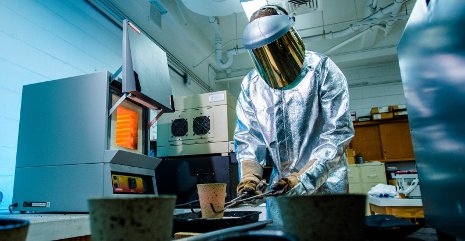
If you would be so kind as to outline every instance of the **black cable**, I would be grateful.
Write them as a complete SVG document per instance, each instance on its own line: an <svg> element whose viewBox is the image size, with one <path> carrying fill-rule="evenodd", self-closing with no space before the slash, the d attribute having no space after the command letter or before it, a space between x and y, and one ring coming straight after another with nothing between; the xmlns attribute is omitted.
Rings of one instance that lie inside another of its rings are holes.
<svg viewBox="0 0 465 241"><path fill-rule="evenodd" d="M13 210L10 208L15 207L19 206L18 205L18 204L16 201L14 204L13 202L10 206L9 204L8 210L9 208L9 212L13 214Z"/></svg>

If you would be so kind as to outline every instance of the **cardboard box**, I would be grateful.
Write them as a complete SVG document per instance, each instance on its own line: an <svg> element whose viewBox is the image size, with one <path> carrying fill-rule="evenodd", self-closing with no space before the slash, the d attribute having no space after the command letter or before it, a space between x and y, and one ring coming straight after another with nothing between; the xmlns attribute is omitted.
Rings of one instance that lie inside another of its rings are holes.
<svg viewBox="0 0 465 241"><path fill-rule="evenodd" d="M389 107L389 108L391 112L401 110L406 110L406 105L392 105L390 106Z"/></svg>
<svg viewBox="0 0 465 241"><path fill-rule="evenodd" d="M352 111L350 112L351 118L352 121L356 121L357 120L356 116L356 112L354 111Z"/></svg>
<svg viewBox="0 0 465 241"><path fill-rule="evenodd" d="M370 121L371 120L371 116L361 116L356 119L360 122L366 121Z"/></svg>
<svg viewBox="0 0 465 241"><path fill-rule="evenodd" d="M393 112L394 118L402 118L407 116L408 114L407 110L400 110L402 111L397 111Z"/></svg>
<svg viewBox="0 0 465 241"><path fill-rule="evenodd" d="M370 113L371 114L385 113L390 112L390 107L388 106L385 106L381 107L372 107Z"/></svg>
<svg viewBox="0 0 465 241"><path fill-rule="evenodd" d="M353 156L348 156L347 159L348 164L356 164L355 161L355 157Z"/></svg>
<svg viewBox="0 0 465 241"><path fill-rule="evenodd" d="M394 116L404 116L408 115L408 114L407 110L399 110L401 111L397 111L393 112Z"/></svg>
<svg viewBox="0 0 465 241"><path fill-rule="evenodd" d="M354 157L355 155L355 150L351 149L346 149L346 153L347 157Z"/></svg>
<svg viewBox="0 0 465 241"><path fill-rule="evenodd" d="M372 118L373 120L377 120L392 119L394 116L395 115L391 112L387 112L389 113L382 113L376 114L372 114Z"/></svg>

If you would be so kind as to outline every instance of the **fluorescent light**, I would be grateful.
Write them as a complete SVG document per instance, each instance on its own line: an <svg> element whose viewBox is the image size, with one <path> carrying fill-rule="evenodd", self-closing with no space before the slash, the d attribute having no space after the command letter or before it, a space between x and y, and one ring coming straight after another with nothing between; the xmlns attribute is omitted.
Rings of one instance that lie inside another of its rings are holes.
<svg viewBox="0 0 465 241"><path fill-rule="evenodd" d="M261 7L267 5L267 0L241 0L241 4L246 14L248 19L250 19L251 15Z"/></svg>

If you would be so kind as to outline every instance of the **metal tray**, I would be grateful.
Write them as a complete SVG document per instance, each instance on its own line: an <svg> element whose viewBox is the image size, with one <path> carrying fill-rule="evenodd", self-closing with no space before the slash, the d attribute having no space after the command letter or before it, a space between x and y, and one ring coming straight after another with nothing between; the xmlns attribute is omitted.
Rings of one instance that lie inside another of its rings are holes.
<svg viewBox="0 0 465 241"><path fill-rule="evenodd" d="M242 225L259 221L258 220L261 212L257 211L224 211L224 218L216 218L202 219L201 214L187 213L174 215L173 224L173 233L180 232L198 232L200 233L213 231L230 227Z"/></svg>
<svg viewBox="0 0 465 241"><path fill-rule="evenodd" d="M366 236L367 240L403 240L407 236L411 234L420 229L421 225L414 224L404 219L396 217L392 215L372 215L366 217L365 222L365 226Z"/></svg>

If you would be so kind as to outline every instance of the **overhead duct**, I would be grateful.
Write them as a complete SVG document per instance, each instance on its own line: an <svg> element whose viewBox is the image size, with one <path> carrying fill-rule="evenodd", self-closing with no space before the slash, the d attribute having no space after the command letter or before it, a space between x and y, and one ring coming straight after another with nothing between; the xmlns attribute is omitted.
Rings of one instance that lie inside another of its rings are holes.
<svg viewBox="0 0 465 241"><path fill-rule="evenodd" d="M303 40L309 41L316 40L342 38L350 35L361 30L365 34L368 29L377 30L375 29L380 29L384 31L386 36L396 21L403 19L405 17L396 17L402 6L409 0L396 0L391 4L385 7L375 11L377 4L377 0L372 0L368 6L371 10L372 14L361 20L342 30L308 37L303 37ZM231 49L226 51L226 61L223 61L223 52L222 39L217 20L215 17L210 17L209 20L213 27L215 32L215 58L217 67L222 70L229 68L233 62L233 56L237 54L246 53L247 50L240 48ZM291 14L300 14L319 9L319 5L317 0L290 0L284 3L280 0L270 1L270 3L277 4L281 3L280 5L288 9ZM347 43L356 39L363 35L359 35L347 42L343 42L340 46L335 46L327 51L325 52L331 52L347 44ZM383 18L390 13L390 18L388 19ZM380 25L385 22L385 27L381 28ZM301 9L306 9L305 11Z"/></svg>
<svg viewBox="0 0 465 241"><path fill-rule="evenodd" d="M379 25L386 21L386 19L382 19L388 14L396 13L393 14L391 19L387 22L392 25L398 20L403 18L397 18L397 14L400 10L403 4L410 0L400 0L402 1L395 0L392 4L380 9L371 15L363 19L352 24L347 28L339 31L331 32L307 37L303 37L303 40L309 41L326 39L330 40L336 38L345 37L357 31L361 30L365 30L364 26L368 25L368 27L374 25Z"/></svg>
<svg viewBox="0 0 465 241"><path fill-rule="evenodd" d="M341 30L307 37L303 37L303 41L329 40L339 38L346 37L354 33L359 32L358 34L343 42L325 51L326 54L334 51L368 33L368 30L383 30L386 37L395 22L408 18L408 16L398 16L398 14L403 5L410 0L394 0L394 2L387 6L376 11L378 3L378 0L371 0L366 7L372 9L368 12L371 14L363 19L352 24L347 28ZM223 62L223 50L221 34L219 30L217 19L213 17L209 17L210 21L215 31L215 54L216 64L218 68L223 70L229 68L232 64L234 55L247 52L247 50L240 48L231 49L226 51L226 60ZM274 1L270 0L270 4L278 4L285 7L291 14L300 13L294 9L300 5L308 7L307 12L317 10L321 7L318 1L304 0L300 0L296 1L292 0L286 1L278 0ZM293 3L295 8L289 8ZM228 78L228 80L237 78L236 77ZM215 81L223 81L221 78Z"/></svg>
<svg viewBox="0 0 465 241"><path fill-rule="evenodd" d="M278 5L286 9L289 14L292 15L299 15L320 10L321 7L320 0L268 0L267 3L270 4L274 5Z"/></svg>
<svg viewBox="0 0 465 241"><path fill-rule="evenodd" d="M215 53L216 65L219 69L223 70L228 68L232 65L233 61L233 56L238 54L245 53L248 51L243 48L236 48L230 49L226 51L226 60L224 63L223 58L223 47L221 33L219 29L218 22L216 18L214 17L209 17L209 21L213 27L215 34Z"/></svg>
<svg viewBox="0 0 465 241"><path fill-rule="evenodd" d="M239 0L182 0L183 4L191 11L204 16L226 16L235 13L243 12L241 5Z"/></svg>
<svg viewBox="0 0 465 241"><path fill-rule="evenodd" d="M214 68L221 70L225 70L231 66L233 62L233 56L237 54L244 53L246 52L246 50L237 48L227 50L225 54L227 59L223 62L223 46L221 33L219 29L219 24L216 18L218 16L225 16L237 13L243 12L242 7L239 0L224 0L220 1L216 0L181 0L186 8L187 8L193 12L201 15L209 17L209 21L214 29L215 37L215 63Z"/></svg>
<svg viewBox="0 0 465 241"><path fill-rule="evenodd" d="M365 35L369 31L375 31L379 29L382 30L386 31L385 28L386 27L382 27L379 25L374 25L367 28L366 28L350 38L325 51L324 54L328 54L340 48L357 39Z"/></svg>
<svg viewBox="0 0 465 241"><path fill-rule="evenodd" d="M365 8L365 13L366 11L367 15L371 15L376 12L377 6L377 0L367 0L367 2Z"/></svg>
<svg viewBox="0 0 465 241"><path fill-rule="evenodd" d="M393 4L394 5L391 11L391 15L392 17L396 17L400 11L402 6L404 2L404 1L397 2L397 0L395 0ZM395 21L389 21L386 25L385 37L391 30L393 25L394 25Z"/></svg>
<svg viewBox="0 0 465 241"><path fill-rule="evenodd" d="M388 14L395 12L398 13L403 4L410 0L393 0L395 1L391 4L383 8L381 8L377 11L371 15L367 17L360 21L375 19L379 19L384 17Z"/></svg>
<svg viewBox="0 0 465 241"><path fill-rule="evenodd" d="M350 25L349 27L339 31L331 32L307 37L303 37L303 41L309 41L328 40L350 36L352 34L358 32L358 34L332 47L324 52L326 54L330 53L367 34L371 30L375 31L382 30L387 34L389 30L388 24L392 26L396 21L407 19L409 16L398 16L398 14L403 5L410 0L396 0L389 5L376 11L378 0L371 0L366 7L372 9L368 12L371 14L365 18ZM226 62L222 62L222 54L221 35L216 35L218 28L216 21L210 23L217 25L215 27L215 51L217 62L224 67L232 64L232 55L247 51L243 49L236 49L228 50L226 54L228 57ZM214 81L229 81L241 79L244 76L239 76L231 77L223 79L217 79Z"/></svg>

